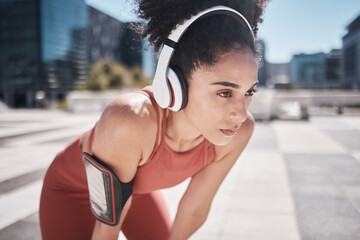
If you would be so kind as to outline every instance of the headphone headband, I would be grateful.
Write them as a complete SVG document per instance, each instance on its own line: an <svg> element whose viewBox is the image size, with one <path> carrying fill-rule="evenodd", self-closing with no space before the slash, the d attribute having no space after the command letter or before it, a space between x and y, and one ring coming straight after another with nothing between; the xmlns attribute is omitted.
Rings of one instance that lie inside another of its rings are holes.
<svg viewBox="0 0 360 240"><path fill-rule="evenodd" d="M229 7L218 5L220 6L215 6L202 11L197 14L192 16L190 19L186 20L183 24L179 24L174 28L170 34L169 33L168 39L173 41L177 43L190 25L197 20L202 17L208 16L216 14L222 14L234 17L235 18L241 20L238 22L245 22L247 26L252 34L253 38L254 38L253 32L251 27L249 23L244 16L237 11Z"/></svg>
<svg viewBox="0 0 360 240"><path fill-rule="evenodd" d="M153 88L154 96L159 106L163 108L167 108L171 105L173 96L171 94L172 88L167 81L169 64L174 51L175 46L179 41L190 25L194 22L200 18L211 15L218 14L223 14L234 17L237 20L242 23L245 22L251 33L253 40L254 36L251 26L244 16L237 11L229 7L218 5L220 6L215 6L202 11L197 14L186 20L182 24L178 24L171 32L168 37L167 41L164 43L160 53L156 70L153 81Z"/></svg>

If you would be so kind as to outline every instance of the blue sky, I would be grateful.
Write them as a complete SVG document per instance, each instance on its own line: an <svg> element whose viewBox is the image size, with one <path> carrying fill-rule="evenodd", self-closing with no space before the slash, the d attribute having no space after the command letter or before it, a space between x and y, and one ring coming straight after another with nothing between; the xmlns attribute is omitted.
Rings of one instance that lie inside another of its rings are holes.
<svg viewBox="0 0 360 240"><path fill-rule="evenodd" d="M293 54L302 53L328 52L334 48L341 48L342 44L342 38L346 33L346 26L360 14L360 0L271 0L263 15L264 22L259 25L259 36L265 41L266 47L266 59L270 62L274 63L289 62ZM130 0L85 0L88 4L122 21L131 21L136 20L136 16L132 12L133 7Z"/></svg>

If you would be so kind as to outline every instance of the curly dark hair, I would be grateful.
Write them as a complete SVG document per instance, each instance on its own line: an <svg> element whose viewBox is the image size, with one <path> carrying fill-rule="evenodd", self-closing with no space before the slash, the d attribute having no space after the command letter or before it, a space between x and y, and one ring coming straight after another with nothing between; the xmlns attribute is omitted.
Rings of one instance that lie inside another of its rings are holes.
<svg viewBox="0 0 360 240"><path fill-rule="evenodd" d="M213 15L201 19L192 24L185 33L178 44L171 60L170 64L175 66L181 69L185 77L188 78L196 67L210 67L219 60L222 55L234 49L240 49L249 48L257 58L258 52L248 28L245 24L241 24L232 17L224 15ZM256 36L258 23L263 21L261 16L266 5L269 0L134 0L138 5L138 13L139 17L147 21L146 27L140 29L142 38L149 37L149 41L154 47L155 51L158 51L174 27L185 20L205 9L218 5L222 5L230 7L241 13L248 21L254 30L254 35Z"/></svg>

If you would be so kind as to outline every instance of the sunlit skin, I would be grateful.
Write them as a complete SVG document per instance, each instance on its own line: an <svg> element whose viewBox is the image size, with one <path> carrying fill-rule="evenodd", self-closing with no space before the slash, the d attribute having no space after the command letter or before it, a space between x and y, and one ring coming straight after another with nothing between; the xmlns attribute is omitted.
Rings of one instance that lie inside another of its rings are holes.
<svg viewBox="0 0 360 240"><path fill-rule="evenodd" d="M192 146L191 142L198 142L205 138L215 145L224 145L230 142L233 137L232 134L236 133L240 126L247 118L247 111L251 102L252 96L257 83L257 73L258 67L256 59L251 51L246 49L240 50L233 50L225 54L221 57L220 61L210 68L198 68L192 75L188 81L189 89L189 96L188 103L185 109L178 112L169 112L168 120L167 135L172 142L180 148L185 142Z"/></svg>

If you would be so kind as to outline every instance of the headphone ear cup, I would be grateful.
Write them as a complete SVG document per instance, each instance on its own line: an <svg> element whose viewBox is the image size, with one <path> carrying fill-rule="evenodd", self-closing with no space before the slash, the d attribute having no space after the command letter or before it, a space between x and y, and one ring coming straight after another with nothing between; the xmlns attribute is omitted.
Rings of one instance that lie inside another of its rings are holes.
<svg viewBox="0 0 360 240"><path fill-rule="evenodd" d="M188 99L188 92L187 83L185 78L180 69L174 66L170 66L168 70L168 79L172 94L172 101L169 107L168 108L173 111L178 111L186 107Z"/></svg>

